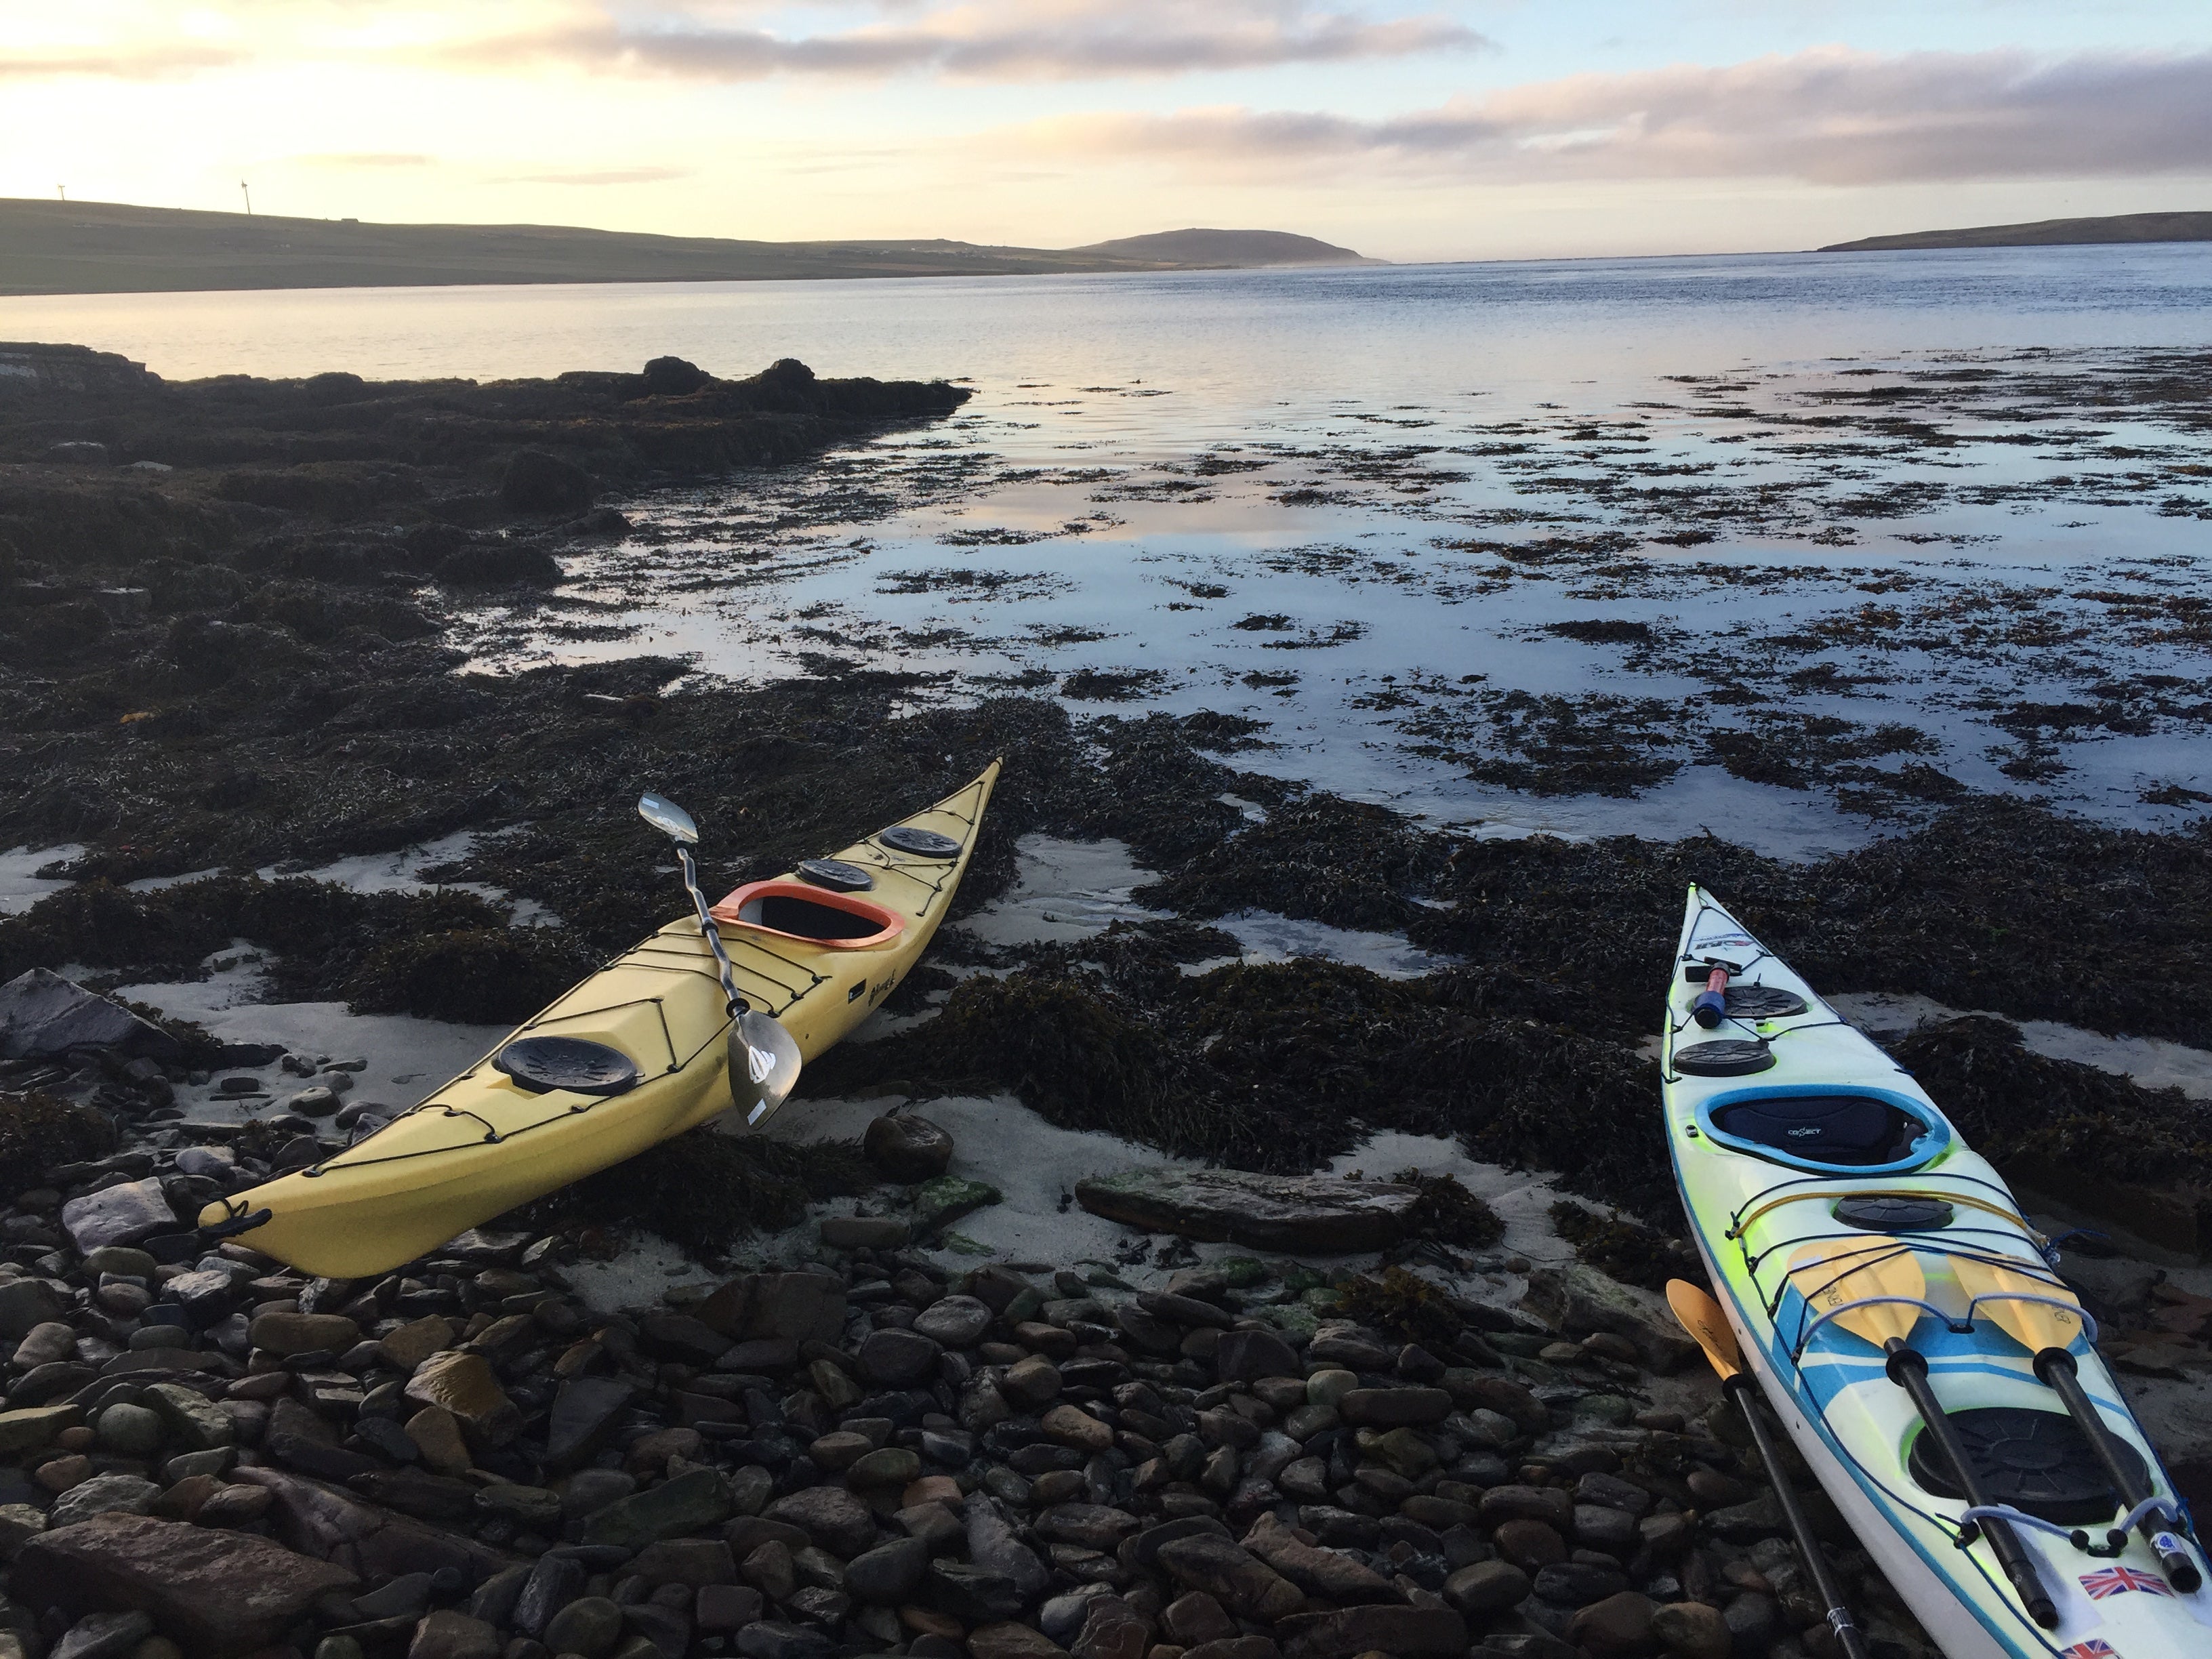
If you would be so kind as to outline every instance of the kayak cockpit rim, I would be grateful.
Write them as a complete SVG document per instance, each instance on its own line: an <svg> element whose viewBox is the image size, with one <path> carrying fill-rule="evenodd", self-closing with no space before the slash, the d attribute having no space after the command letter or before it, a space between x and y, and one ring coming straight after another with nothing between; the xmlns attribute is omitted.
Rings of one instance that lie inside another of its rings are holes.
<svg viewBox="0 0 2212 1659"><path fill-rule="evenodd" d="M1955 1132L1943 1114L1927 1100L1901 1092L1862 1084L1827 1086L1801 1083L1756 1085L1723 1091L1698 1102L1694 1114L1698 1134L1712 1145L1737 1154L1823 1176L1877 1176L1917 1171L1948 1151L1956 1142ZM1807 1155L1732 1129L1719 1120L1724 1115L1749 1115L1732 1109L1789 1102L1844 1101L1860 1100L1885 1108L1920 1127L1903 1156L1875 1163L1844 1163Z"/></svg>

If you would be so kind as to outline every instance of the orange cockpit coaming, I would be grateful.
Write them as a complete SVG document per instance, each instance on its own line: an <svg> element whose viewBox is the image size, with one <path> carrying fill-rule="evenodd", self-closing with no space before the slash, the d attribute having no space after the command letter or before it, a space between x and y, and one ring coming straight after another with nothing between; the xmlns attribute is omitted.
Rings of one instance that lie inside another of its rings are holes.
<svg viewBox="0 0 2212 1659"><path fill-rule="evenodd" d="M777 878L740 885L711 908L717 922L750 932L799 940L831 949L860 950L877 948L895 942L905 930L905 920L884 907L853 895L818 888L799 881Z"/></svg>

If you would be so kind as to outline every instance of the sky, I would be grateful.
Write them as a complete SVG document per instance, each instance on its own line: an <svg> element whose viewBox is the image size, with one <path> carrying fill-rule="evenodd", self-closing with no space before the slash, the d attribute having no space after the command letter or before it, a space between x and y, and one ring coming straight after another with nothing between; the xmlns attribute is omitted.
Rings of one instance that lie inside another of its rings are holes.
<svg viewBox="0 0 2212 1659"><path fill-rule="evenodd" d="M237 210L244 183L260 213L416 222L549 223L771 240L924 236L1054 247L1190 225L1296 230L1392 260L1532 258L1784 249L1914 228L2212 206L2212 4L2206 0L458 0L396 5L369 0L0 0L0 194Z"/></svg>

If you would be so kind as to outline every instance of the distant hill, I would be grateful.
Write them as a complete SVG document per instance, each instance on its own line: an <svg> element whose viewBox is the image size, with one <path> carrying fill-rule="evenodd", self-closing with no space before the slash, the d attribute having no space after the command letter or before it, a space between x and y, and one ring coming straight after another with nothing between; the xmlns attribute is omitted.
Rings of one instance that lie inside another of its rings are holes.
<svg viewBox="0 0 2212 1659"><path fill-rule="evenodd" d="M1313 239L1273 232L1180 231L1067 250L982 246L939 239L771 242L608 232L566 227L390 224L149 208L125 204L0 198L0 295L432 285L846 278L1133 270L1372 262Z"/></svg>
<svg viewBox="0 0 2212 1659"><path fill-rule="evenodd" d="M1863 239L1823 247L1820 252L1875 251L1936 248L2195 241L2212 240L2212 212L2173 212L2050 220L2027 223L1932 231Z"/></svg>
<svg viewBox="0 0 2212 1659"><path fill-rule="evenodd" d="M1378 265L1389 262L1364 258L1353 251L1305 236L1276 231L1190 228L1111 240L1066 251L1071 253L1156 261L1170 266L1243 268L1303 265Z"/></svg>

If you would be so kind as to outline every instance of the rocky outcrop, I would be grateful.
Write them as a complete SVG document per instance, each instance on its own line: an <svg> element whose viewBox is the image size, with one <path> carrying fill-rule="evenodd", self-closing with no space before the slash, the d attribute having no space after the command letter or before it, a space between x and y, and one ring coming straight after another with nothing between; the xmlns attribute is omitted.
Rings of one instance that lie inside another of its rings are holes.
<svg viewBox="0 0 2212 1659"><path fill-rule="evenodd" d="M180 1044L167 1033L109 999L93 994L50 969L33 968L0 986L0 1059L20 1060L58 1056L76 1047L112 1048L126 1056L167 1060L180 1054Z"/></svg>
<svg viewBox="0 0 2212 1659"><path fill-rule="evenodd" d="M1382 1249L1404 1237L1420 1194L1417 1187L1315 1176L1282 1176L1224 1170L1181 1170L1156 1168L1084 1179L1076 1184L1075 1197L1086 1211L1147 1231L1306 1255L1341 1255Z"/></svg>

